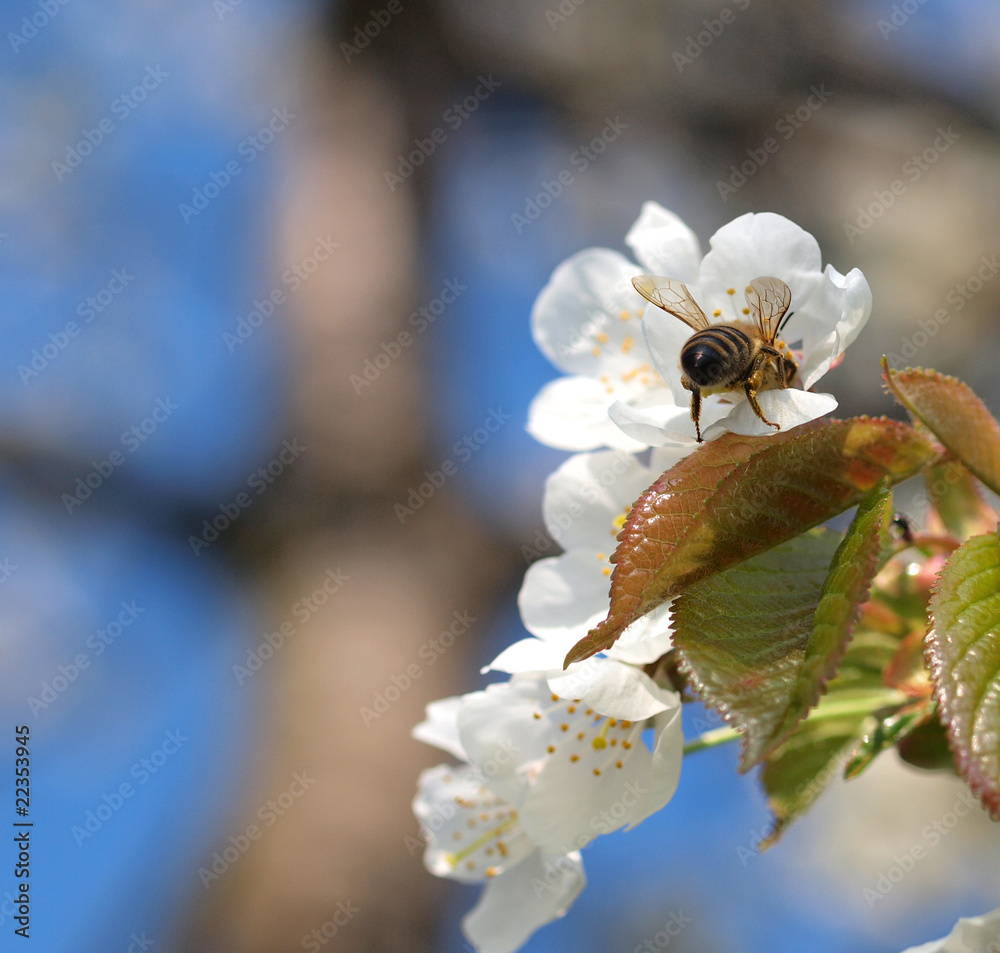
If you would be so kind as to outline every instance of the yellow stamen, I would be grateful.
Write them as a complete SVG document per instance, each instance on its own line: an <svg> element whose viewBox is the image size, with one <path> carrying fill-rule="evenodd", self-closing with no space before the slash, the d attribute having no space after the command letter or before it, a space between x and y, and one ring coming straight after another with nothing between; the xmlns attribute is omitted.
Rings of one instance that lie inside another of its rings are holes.
<svg viewBox="0 0 1000 953"><path fill-rule="evenodd" d="M453 868L495 837L498 837L507 830L516 825L517 821L516 812L511 812L515 815L497 827L483 835L458 854L446 855L447 860Z"/></svg>

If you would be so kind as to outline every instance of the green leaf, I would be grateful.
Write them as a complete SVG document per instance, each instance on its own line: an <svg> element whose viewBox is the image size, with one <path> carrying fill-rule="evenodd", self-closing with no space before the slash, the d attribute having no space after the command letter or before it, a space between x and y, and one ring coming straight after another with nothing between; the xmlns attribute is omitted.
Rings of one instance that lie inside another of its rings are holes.
<svg viewBox="0 0 1000 953"><path fill-rule="evenodd" d="M827 786L840 772L861 738L870 718L870 712L883 707L889 699L886 689L873 686L867 689L833 690L823 698L811 717L799 725L791 737L768 758L763 767L760 776L773 817L772 829L761 848L772 846L789 825L809 808Z"/></svg>
<svg viewBox="0 0 1000 953"><path fill-rule="evenodd" d="M614 555L609 616L568 652L566 664L584 659L611 646L630 623L700 580L724 570L792 538L859 503L884 476L894 483L911 477L936 460L939 449L913 428L895 421L862 417L844 421L820 420L774 435L753 438L728 433L688 456L661 476L638 500L625 523Z"/></svg>
<svg viewBox="0 0 1000 953"><path fill-rule="evenodd" d="M692 586L675 601L673 610L674 644L682 659L682 666L699 696L745 733L740 770L746 771L782 743L815 704L838 666L867 596L878 562L891 509L891 491L885 477L862 503L844 539L826 530L808 533Z"/></svg>
<svg viewBox="0 0 1000 953"><path fill-rule="evenodd" d="M957 460L951 459L930 469L923 475L929 498L941 522L941 527L959 540L989 532L996 523L996 516L981 496L978 485L973 479L965 466Z"/></svg>
<svg viewBox="0 0 1000 953"><path fill-rule="evenodd" d="M906 368L903 372L891 370L884 356L882 362L884 378L890 390L915 418L925 425L951 453L965 464L971 472L996 493L1000 493L1000 424L973 391L963 382L932 370Z"/></svg>
<svg viewBox="0 0 1000 953"><path fill-rule="evenodd" d="M1000 820L1000 538L994 533L971 538L952 554L943 568L930 602L932 626L927 636L926 647L938 704L961 775L995 818Z"/></svg>
<svg viewBox="0 0 1000 953"><path fill-rule="evenodd" d="M868 731L874 727L873 715L890 706L897 707L907 702L905 695L882 684L881 673L896 649L897 640L883 633L859 631L849 646L837 676L830 682L827 693L805 721L799 723L792 734L765 762L760 776L773 816L773 829L763 846L768 847L777 840L791 822L805 812L842 768Z"/></svg>

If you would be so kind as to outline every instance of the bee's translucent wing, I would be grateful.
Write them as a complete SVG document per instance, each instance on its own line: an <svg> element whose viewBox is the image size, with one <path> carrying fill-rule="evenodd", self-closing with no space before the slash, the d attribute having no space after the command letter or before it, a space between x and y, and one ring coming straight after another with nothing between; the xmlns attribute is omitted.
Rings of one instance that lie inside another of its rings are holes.
<svg viewBox="0 0 1000 953"><path fill-rule="evenodd" d="M685 284L679 280L664 277L643 275L632 279L633 286L648 301L678 318L697 332L710 327L710 323L702 310L694 300Z"/></svg>
<svg viewBox="0 0 1000 953"><path fill-rule="evenodd" d="M791 292L786 283L776 277L759 277L750 282L745 291L747 303L753 318L756 322L762 335L768 343L773 344L781 321L790 306Z"/></svg>

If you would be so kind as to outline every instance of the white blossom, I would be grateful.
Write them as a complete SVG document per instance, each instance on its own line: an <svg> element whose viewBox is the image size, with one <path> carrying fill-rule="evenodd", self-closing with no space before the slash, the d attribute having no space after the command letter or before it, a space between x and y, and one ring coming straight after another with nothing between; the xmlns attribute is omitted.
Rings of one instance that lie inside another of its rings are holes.
<svg viewBox="0 0 1000 953"><path fill-rule="evenodd" d="M637 620L606 654L606 659L573 664L567 672L561 671L566 653L606 615L615 540L636 498L686 452L682 447L654 451L648 467L624 451L602 451L573 455L546 482L543 513L547 530L566 552L535 562L527 571L518 599L522 620L532 636L515 643L502 652L487 668L510 673L546 671L551 691L563 696L577 697L607 716L632 719L650 717L663 709L650 680L634 669L658 659L671 648L669 606L661 607Z"/></svg>
<svg viewBox="0 0 1000 953"><path fill-rule="evenodd" d="M558 266L532 309L532 331L537 344L557 368L569 374L544 386L529 409L528 430L541 442L564 450L585 450L606 447L627 450L666 445L695 446L695 431L690 416L691 395L680 385L679 350L693 332L683 322L654 306L645 306L630 280L643 272L682 280L712 322L744 320L742 291L754 277L774 276L791 288L791 317L785 331L800 370L790 389L765 389L757 395L766 417L786 429L831 412L838 404L831 395L812 393L811 389L835 363L866 322L871 310L871 292L858 268L843 276L829 264L824 271L819 246L811 235L784 217L771 213L746 214L720 229L710 240L710 250L703 258L697 237L676 215L649 201L625 238L639 264L610 249L592 248L580 252ZM701 414L702 430L707 440L728 430L748 435L775 432L756 416L740 390L704 396Z"/></svg>
<svg viewBox="0 0 1000 953"><path fill-rule="evenodd" d="M907 949L904 953L997 953L1000 949L1000 908L977 917L959 919L952 931L947 937Z"/></svg>
<svg viewBox="0 0 1000 953"><path fill-rule="evenodd" d="M799 368L791 387L764 389L756 394L765 417L785 430L832 412L838 404L832 395L812 392L812 388L839 359L867 321L871 311L871 291L862 273L856 268L844 276L829 264L823 269L820 248L814 237L785 217L772 213L748 213L720 228L710 240L710 248L692 277L674 273L669 268L657 274L681 279L710 321L720 323L746 320L749 312L742 291L757 277L777 277L791 289L790 316L782 332ZM610 410L611 417L628 435L650 445L689 443L694 435L693 423L677 410L690 402L690 394L681 386L680 351L693 332L685 323L652 304L644 310L643 327L649 355L661 379L669 385L673 399L662 401L649 395L643 402L617 400ZM705 440L729 431L747 435L765 435L776 431L756 415L741 389L702 397L701 426ZM654 230L640 227L644 220L658 221L664 210L648 202L636 227L644 235Z"/></svg>

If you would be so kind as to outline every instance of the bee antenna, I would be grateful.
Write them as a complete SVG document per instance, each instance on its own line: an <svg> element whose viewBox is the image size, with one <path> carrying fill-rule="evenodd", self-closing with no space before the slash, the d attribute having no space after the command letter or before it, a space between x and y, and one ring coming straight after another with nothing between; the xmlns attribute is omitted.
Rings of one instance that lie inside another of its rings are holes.
<svg viewBox="0 0 1000 953"><path fill-rule="evenodd" d="M777 329L777 333L781 333L782 330L788 322L795 312L790 310L785 316L779 325Z"/></svg>

